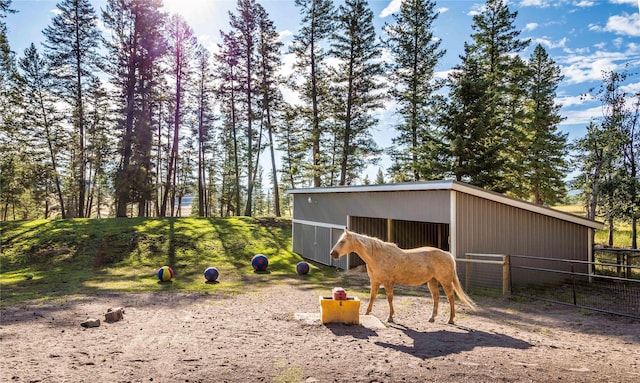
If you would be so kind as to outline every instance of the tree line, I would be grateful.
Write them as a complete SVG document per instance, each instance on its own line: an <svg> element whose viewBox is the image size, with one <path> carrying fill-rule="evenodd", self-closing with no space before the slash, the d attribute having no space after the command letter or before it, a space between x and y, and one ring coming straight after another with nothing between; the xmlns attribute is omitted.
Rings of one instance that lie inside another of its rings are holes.
<svg viewBox="0 0 640 383"><path fill-rule="evenodd" d="M0 122L2 218L60 217L131 216L179 216L182 196L195 194L194 212L201 216L218 216L266 214L279 216L290 208L282 190L300 187L320 187L372 182L361 175L368 165L377 164L382 152L388 153L393 164L373 182L404 182L451 178L548 206L565 200L569 159L579 164L581 172L574 185L584 192L590 217L638 217L638 152L637 103L631 107L620 83L622 73L605 74L600 94L605 117L590 124L585 138L574 144L558 129L561 119L555 91L563 78L559 67L540 44L526 58L521 54L530 44L515 26L516 15L504 0L487 0L481 12L473 17L472 32L458 63L445 80L435 75L440 60L446 53L433 27L438 15L434 0L406 0L380 32L374 26L372 12L366 0L346 0L336 5L332 0L294 0L302 20L291 44L285 48L267 12L257 0L238 0L215 52L208 52L182 17L162 12L162 0L108 0L105 8L97 11L88 0L62 0L44 33L43 47L29 46L20 56L11 51L3 18L12 16L11 0L0 0L1 96ZM391 147L379 148L373 136L385 103L394 104L395 132ZM282 55L291 54L296 58L291 73L283 73ZM296 101L284 101L284 89L296 94ZM97 27L100 20L108 30L104 35Z"/></svg>

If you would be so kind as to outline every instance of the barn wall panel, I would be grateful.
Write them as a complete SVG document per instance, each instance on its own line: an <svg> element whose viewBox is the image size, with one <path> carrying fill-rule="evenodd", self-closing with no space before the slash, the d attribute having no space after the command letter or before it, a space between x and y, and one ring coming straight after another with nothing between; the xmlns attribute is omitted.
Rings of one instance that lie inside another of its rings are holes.
<svg viewBox="0 0 640 383"><path fill-rule="evenodd" d="M439 190L432 191L383 192L375 193L322 193L294 194L294 219L328 223L338 225L347 225L347 216L354 216L426 222L443 223L449 223L449 191Z"/></svg>
<svg viewBox="0 0 640 383"><path fill-rule="evenodd" d="M457 257L464 257L466 253L480 253L519 255L588 261L588 244L585 240L588 233L588 228L551 217L462 193L456 193L457 216ZM512 265L534 267L560 269L569 269L569 265L553 261L543 261L518 258L512 258ZM512 279L522 284L539 282L533 274L524 270L513 268ZM472 271L476 272L486 266L473 265ZM550 278L564 278L559 274Z"/></svg>

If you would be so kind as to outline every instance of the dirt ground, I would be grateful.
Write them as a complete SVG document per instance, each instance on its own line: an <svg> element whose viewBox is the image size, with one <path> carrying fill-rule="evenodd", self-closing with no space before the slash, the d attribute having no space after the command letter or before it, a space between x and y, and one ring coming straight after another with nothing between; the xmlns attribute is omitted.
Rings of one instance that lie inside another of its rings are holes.
<svg viewBox="0 0 640 383"><path fill-rule="evenodd" d="M457 305L456 325L447 325L449 309L445 298L435 323L428 323L432 302L426 286L418 296L414 290L396 290L394 324L373 325L368 320L366 325L320 324L318 296L330 295L332 286L314 287L298 276L234 295L218 294L213 284L209 293L135 293L107 294L94 297L75 297L48 304L9 307L2 310L0 320L0 382L414 382L640 382L640 321L536 301L519 301L473 296L480 309L474 313L462 304ZM103 322L107 308L125 306L124 320L112 323ZM371 314L384 320L389 312L382 290ZM101 327L85 329L79 325L88 317L101 318ZM368 294L352 293L362 300L361 314L368 302Z"/></svg>

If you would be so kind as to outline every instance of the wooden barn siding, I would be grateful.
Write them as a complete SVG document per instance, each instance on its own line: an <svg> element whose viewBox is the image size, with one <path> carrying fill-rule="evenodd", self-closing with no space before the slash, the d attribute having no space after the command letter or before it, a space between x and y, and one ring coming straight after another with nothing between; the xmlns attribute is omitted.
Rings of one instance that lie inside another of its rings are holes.
<svg viewBox="0 0 640 383"><path fill-rule="evenodd" d="M456 254L461 259L468 253L481 253L519 255L588 261L588 228L575 224L463 193L456 193ZM528 270L512 269L512 280L514 284L522 285L535 284L541 282L555 283L567 279L563 274L542 273ZM565 263L550 261L539 261L517 258L512 258L512 265L564 270L569 271L571 266ZM501 271L498 266L489 265L471 264L472 283L475 277L501 281ZM461 280L465 277L465 266L459 263L458 269ZM574 271L588 272L586 267Z"/></svg>

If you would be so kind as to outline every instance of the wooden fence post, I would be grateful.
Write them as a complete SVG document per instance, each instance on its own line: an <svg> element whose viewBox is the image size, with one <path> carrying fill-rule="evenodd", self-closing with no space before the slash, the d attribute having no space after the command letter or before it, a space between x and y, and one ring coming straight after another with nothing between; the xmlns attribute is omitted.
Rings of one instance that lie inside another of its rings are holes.
<svg viewBox="0 0 640 383"><path fill-rule="evenodd" d="M511 286L510 279L511 281L510 272L510 257L509 255L505 255L503 259L503 295L504 298L509 298L511 294Z"/></svg>

